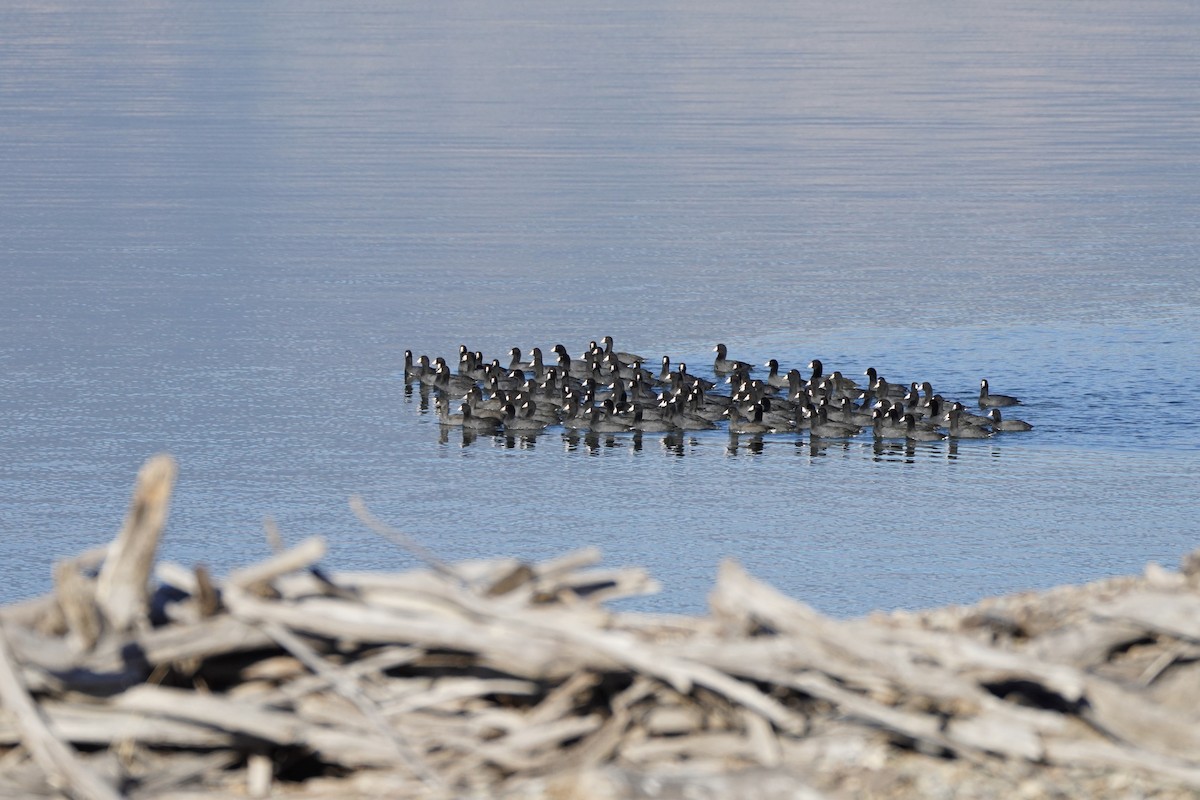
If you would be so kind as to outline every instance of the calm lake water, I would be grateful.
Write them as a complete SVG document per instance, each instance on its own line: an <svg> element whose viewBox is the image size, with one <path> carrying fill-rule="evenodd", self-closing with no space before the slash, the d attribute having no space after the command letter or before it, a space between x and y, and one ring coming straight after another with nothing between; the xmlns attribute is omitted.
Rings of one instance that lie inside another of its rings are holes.
<svg viewBox="0 0 1200 800"><path fill-rule="evenodd" d="M261 521L272 516L289 541L324 534L332 567L401 569L413 560L358 524L346 504L352 493L446 559L502 555L542 558L597 544L610 564L644 564L667 588L637 608L698 612L723 556L738 557L754 574L831 614L931 605L1133 571L1200 547L1200 389L1200 6L1191 0L1067 3L613 3L581 9L554 2L355 3L121 2L94 6L13 0L0 13L0 509L1 601L47 590L53 560L109 540L121 523L136 469L149 454L169 450L182 465L164 555L224 571L267 554ZM813 357L853 375L868 367L969 399L986 376L996 391L1020 395L1034 432L992 440L877 450L865 439L814 449L806 436L768 436L759 444L717 433L576 441L555 429L531 442L444 436L401 379L403 349L454 358L460 343L502 359L510 346L565 344L574 353L605 334L656 361L664 353L710 375L715 341L743 360L804 367Z"/></svg>

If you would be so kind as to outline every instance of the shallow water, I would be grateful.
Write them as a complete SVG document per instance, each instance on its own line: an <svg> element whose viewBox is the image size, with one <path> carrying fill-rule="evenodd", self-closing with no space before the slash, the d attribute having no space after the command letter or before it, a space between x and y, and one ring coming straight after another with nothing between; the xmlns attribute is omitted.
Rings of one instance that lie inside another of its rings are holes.
<svg viewBox="0 0 1200 800"><path fill-rule="evenodd" d="M107 540L120 525L136 466L159 449L175 453L182 467L165 550L169 557L226 569L266 554L261 519L272 515L291 542L318 532L330 538L334 566L399 568L412 560L358 525L345 502L354 493L447 559L506 554L537 558L596 543L611 562L645 564L668 588L641 608L699 610L720 558L731 555L780 588L834 614L947 602L1136 570L1149 558L1171 563L1195 545L1200 297L1200 55L1193 45L1200 9L1188 0L1073 4L942 4L613 4L580 12L551 3L359 4L353 13L306 1L253 8L225 1L184 9L149 0L93 9L18 0L1 10L0 271L0 511L6 600L47 589L52 560ZM870 367L968 399L983 376L999 391L1021 395L1035 431L985 442L939 443L877 453L866 439L813 451L805 437L770 436L757 444L719 434L571 442L554 430L529 442L447 438L399 379L403 349L453 357L460 342L500 358L509 346L565 344L574 352L607 332L623 348L708 369L714 341L729 343L733 357L802 366L815 356L850 374Z"/></svg>

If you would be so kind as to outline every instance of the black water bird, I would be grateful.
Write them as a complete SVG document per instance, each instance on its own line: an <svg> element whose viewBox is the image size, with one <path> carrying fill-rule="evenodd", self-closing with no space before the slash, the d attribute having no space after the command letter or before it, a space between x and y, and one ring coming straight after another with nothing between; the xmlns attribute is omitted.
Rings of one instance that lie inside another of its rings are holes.
<svg viewBox="0 0 1200 800"><path fill-rule="evenodd" d="M994 394L990 392L988 382L985 378L980 381L979 408L995 408L1017 405L1021 402L1015 397L1001 394Z"/></svg>
<svg viewBox="0 0 1200 800"><path fill-rule="evenodd" d="M988 415L994 430L1005 432L1011 432L1028 431L1033 429L1033 425L1025 421L1018 419L1003 419L1001 412L998 408L992 408Z"/></svg>
<svg viewBox="0 0 1200 800"><path fill-rule="evenodd" d="M718 373L726 373L734 371L738 369L744 369L748 372L754 368L747 362L730 359L727 357L728 353L727 346L722 343L718 343L712 350L717 354L714 363L714 371Z"/></svg>

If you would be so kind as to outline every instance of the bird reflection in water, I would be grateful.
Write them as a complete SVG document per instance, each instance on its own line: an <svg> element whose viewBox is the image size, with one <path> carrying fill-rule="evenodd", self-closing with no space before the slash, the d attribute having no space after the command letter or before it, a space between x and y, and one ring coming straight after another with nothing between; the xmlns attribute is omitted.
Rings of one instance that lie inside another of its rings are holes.
<svg viewBox="0 0 1200 800"><path fill-rule="evenodd" d="M747 434L729 433L728 442L725 453L730 456L737 456L739 452L757 455L762 454L764 446L764 434Z"/></svg>

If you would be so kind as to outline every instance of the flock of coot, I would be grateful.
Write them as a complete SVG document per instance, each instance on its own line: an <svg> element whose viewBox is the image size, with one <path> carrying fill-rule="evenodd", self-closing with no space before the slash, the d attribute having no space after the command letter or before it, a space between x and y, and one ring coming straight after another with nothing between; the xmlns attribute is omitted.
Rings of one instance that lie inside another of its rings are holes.
<svg viewBox="0 0 1200 800"><path fill-rule="evenodd" d="M507 365L461 346L456 369L444 359L405 353L405 381L436 390L435 403L441 424L481 433L536 434L552 426L592 433L697 431L726 426L732 434L764 434L806 431L815 439L845 439L867 433L881 440L929 441L947 438L982 439L1002 432L1031 430L1030 423L1003 416L1001 408L1018 405L1018 398L991 392L987 380L981 380L976 413L961 402L946 400L927 382L890 382L874 368L867 369L861 382L836 371L827 372L820 359L809 362L807 377L795 368L785 371L774 358L760 368L730 357L725 344L716 344L712 373L719 383L688 371L687 365L662 357L658 372L646 368L643 356L614 350L612 337L603 337L576 359L559 343L547 355L535 346L526 359L518 347L511 348Z"/></svg>

